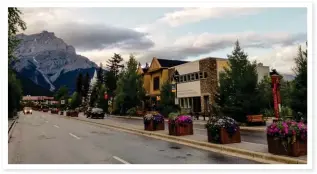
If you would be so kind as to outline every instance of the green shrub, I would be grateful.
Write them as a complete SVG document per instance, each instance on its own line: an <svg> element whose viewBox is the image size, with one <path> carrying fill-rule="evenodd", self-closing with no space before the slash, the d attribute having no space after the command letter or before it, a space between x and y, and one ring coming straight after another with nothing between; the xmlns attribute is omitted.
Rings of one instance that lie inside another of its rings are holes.
<svg viewBox="0 0 317 174"><path fill-rule="evenodd" d="M133 107L127 110L127 114L131 116L135 116L136 114L136 107Z"/></svg>

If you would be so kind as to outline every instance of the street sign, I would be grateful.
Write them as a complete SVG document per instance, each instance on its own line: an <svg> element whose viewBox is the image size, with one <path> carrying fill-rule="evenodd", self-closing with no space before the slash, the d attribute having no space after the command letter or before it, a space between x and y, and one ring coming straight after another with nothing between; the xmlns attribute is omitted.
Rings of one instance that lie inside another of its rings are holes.
<svg viewBox="0 0 317 174"><path fill-rule="evenodd" d="M65 104L65 100L61 100L61 104Z"/></svg>
<svg viewBox="0 0 317 174"><path fill-rule="evenodd" d="M112 103L110 99L108 102L108 105L111 105Z"/></svg>
<svg viewBox="0 0 317 174"><path fill-rule="evenodd" d="M172 88L172 92L176 92L176 84L171 84Z"/></svg>

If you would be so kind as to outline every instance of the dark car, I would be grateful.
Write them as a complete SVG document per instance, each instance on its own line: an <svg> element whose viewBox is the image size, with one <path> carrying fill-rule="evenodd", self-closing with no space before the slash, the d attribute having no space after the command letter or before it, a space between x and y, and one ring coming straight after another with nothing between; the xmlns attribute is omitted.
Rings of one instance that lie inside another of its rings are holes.
<svg viewBox="0 0 317 174"><path fill-rule="evenodd" d="M92 118L102 118L102 120L105 116L105 114L103 110L104 109L98 108L92 108L88 115L87 116L88 119L89 117Z"/></svg>

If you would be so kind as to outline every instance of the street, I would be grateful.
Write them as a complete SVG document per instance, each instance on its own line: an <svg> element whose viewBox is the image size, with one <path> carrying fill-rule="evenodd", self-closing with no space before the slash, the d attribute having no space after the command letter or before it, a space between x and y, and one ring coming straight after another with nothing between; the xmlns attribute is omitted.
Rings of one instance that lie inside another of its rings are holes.
<svg viewBox="0 0 317 174"><path fill-rule="evenodd" d="M261 144L267 144L267 139L266 134L263 130L263 132L253 131L245 131L241 130L240 132L241 136L241 140L247 142ZM132 119L128 119L112 117L107 118L110 119L120 122L121 122L138 125L143 125L143 121L142 120ZM206 130L203 124L193 124L194 126L194 134L200 136L207 136ZM166 129L168 127L168 123L166 122L165 121L165 125Z"/></svg>
<svg viewBox="0 0 317 174"><path fill-rule="evenodd" d="M182 145L137 135L122 132L105 128L98 127L93 125L70 119L64 116L54 115L53 114L34 111L32 115L24 115L20 113L20 117L13 131L12 137L9 143L9 164L129 164L221 164L253 164L257 162L197 149Z"/></svg>

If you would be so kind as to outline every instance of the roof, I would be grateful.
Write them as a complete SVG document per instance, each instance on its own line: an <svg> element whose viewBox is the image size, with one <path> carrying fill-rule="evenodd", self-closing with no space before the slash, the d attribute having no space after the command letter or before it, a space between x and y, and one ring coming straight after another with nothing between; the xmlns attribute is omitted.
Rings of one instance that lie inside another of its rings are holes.
<svg viewBox="0 0 317 174"><path fill-rule="evenodd" d="M165 59L157 59L161 66L162 67L171 67L179 65L186 63L188 63L188 61L173 60Z"/></svg>
<svg viewBox="0 0 317 174"><path fill-rule="evenodd" d="M148 68L142 68L142 71L145 73L150 69Z"/></svg>

